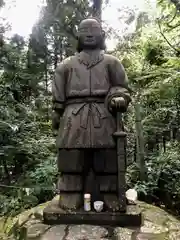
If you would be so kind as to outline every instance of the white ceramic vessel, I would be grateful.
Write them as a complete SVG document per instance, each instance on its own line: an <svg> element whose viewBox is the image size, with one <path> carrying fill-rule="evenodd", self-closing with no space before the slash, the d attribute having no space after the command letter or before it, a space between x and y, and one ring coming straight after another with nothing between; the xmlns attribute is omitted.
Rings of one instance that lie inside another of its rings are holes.
<svg viewBox="0 0 180 240"><path fill-rule="evenodd" d="M95 201L93 205L94 205L94 208L97 212L101 212L102 211L104 206L104 202L102 201Z"/></svg>

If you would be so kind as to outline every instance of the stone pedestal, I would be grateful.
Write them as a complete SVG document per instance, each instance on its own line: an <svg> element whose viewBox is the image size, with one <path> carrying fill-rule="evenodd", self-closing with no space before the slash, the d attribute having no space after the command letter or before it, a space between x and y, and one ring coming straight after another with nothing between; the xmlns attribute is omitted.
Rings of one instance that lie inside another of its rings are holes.
<svg viewBox="0 0 180 240"><path fill-rule="evenodd" d="M14 230L9 238L4 232L4 235L1 228L0 231L0 238L5 240L9 240L20 239L20 236L24 236L26 240L78 240L82 239L91 240L111 240L109 239L118 240L176 240L180 239L180 221L160 208L142 202L138 202L138 206L141 210L144 217L144 220L141 227L129 227L125 228L119 227L102 226L86 225L83 224L79 225L65 225L61 224L59 225L48 225L43 222L43 210L47 207L49 203L45 203L27 211L22 213L14 219L12 224L15 224ZM5 229L11 229L11 224L8 220L5 225ZM5 224L2 221L1 224Z"/></svg>
<svg viewBox="0 0 180 240"><path fill-rule="evenodd" d="M75 211L77 210L66 211L61 209L58 205L58 200L53 200L44 210L43 212L44 222L46 224L54 225L59 224L78 224L99 225L103 226L107 225L109 226L130 227L140 227L142 224L142 219L141 212L137 205L128 205L127 208L127 212L125 213L121 213L117 211L115 212L101 212L99 213L91 211L90 212L86 212L83 210Z"/></svg>

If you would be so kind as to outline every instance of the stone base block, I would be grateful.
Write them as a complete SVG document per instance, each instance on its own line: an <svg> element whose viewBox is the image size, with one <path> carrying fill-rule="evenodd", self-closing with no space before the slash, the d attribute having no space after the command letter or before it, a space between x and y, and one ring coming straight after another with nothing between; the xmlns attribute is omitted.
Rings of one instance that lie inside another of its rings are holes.
<svg viewBox="0 0 180 240"><path fill-rule="evenodd" d="M44 209L43 213L44 223L49 225L66 224L68 225L73 224L82 224L95 225L104 226L109 225L107 226L130 227L139 227L143 224L142 221L142 216L140 210L139 210L137 205L133 205L127 206L127 211L126 213L114 212L101 212L99 213L91 211L90 212L86 212L82 210L76 211L75 210L69 211L62 210L58 205L58 199L57 201L53 201Z"/></svg>

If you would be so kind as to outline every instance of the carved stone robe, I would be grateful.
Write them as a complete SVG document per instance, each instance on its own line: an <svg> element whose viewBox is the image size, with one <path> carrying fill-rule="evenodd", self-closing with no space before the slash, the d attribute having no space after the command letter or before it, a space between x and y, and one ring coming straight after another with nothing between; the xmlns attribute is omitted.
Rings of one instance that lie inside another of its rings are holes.
<svg viewBox="0 0 180 240"><path fill-rule="evenodd" d="M62 61L56 69L54 80L52 84L53 104L53 109L57 112L53 126L58 130L57 143L57 147L60 149L64 148L67 149L72 148L76 149L83 148L115 148L115 142L113 138L113 134L116 130L116 121L115 117L109 108L109 104L112 98L121 96L125 98L126 104L128 106L130 99L128 88L127 76L123 67L119 60L113 56L106 54L102 51L98 50L99 51L93 51L89 54L83 51Z"/></svg>

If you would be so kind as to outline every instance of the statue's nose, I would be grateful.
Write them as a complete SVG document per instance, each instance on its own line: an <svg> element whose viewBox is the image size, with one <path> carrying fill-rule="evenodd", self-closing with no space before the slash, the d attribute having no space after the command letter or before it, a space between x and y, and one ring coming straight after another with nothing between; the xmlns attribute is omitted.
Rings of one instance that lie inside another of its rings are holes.
<svg viewBox="0 0 180 240"><path fill-rule="evenodd" d="M88 37L92 37L92 30L90 29L87 30L87 35Z"/></svg>

